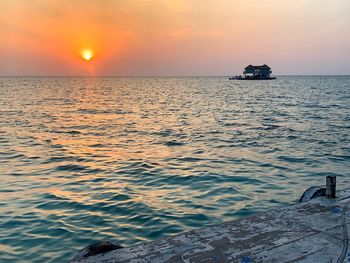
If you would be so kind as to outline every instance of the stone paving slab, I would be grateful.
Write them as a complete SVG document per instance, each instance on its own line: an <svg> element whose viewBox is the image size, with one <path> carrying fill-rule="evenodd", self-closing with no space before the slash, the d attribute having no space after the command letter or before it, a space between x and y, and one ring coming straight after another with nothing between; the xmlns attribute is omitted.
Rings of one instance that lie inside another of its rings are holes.
<svg viewBox="0 0 350 263"><path fill-rule="evenodd" d="M342 208L350 201L350 189L338 192L337 199L328 199L324 197L320 197L305 203L299 203L283 208L269 211L245 218L207 227L173 236L166 237L152 242L144 243L98 255L89 257L78 262L84 263L99 262L113 263L126 262L154 263L201 262L237 262L241 263L264 262L323 262L328 263L336 261L342 250L343 238L343 229L341 221ZM346 222L350 230L350 204L346 214Z"/></svg>

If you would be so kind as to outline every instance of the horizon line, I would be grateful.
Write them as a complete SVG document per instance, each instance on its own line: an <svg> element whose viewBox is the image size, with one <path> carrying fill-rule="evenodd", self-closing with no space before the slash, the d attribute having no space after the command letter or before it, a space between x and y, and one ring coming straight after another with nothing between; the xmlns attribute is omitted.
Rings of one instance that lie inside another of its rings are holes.
<svg viewBox="0 0 350 263"><path fill-rule="evenodd" d="M181 78L190 77L231 77L234 75L169 75L116 75L59 75L61 74L55 75L36 75L25 74L21 75L0 75L1 78L8 77L70 77L75 78L73 77L95 78L99 78L103 77L108 78L144 78L171 77L175 78L178 77L183 77ZM350 73L346 74L274 74L273 76L281 77L304 76L350 76Z"/></svg>

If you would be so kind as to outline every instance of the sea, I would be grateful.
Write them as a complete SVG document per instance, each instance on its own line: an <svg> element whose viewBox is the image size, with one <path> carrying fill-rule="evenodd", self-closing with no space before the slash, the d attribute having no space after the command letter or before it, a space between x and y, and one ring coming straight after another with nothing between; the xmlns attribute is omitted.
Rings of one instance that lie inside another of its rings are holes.
<svg viewBox="0 0 350 263"><path fill-rule="evenodd" d="M251 215L295 203L309 186L324 185L326 175L337 175L337 189L350 188L350 76L278 76L277 80L263 81L229 80L223 77L0 77L0 262L67 262L82 248L99 241L114 240L126 246Z"/></svg>

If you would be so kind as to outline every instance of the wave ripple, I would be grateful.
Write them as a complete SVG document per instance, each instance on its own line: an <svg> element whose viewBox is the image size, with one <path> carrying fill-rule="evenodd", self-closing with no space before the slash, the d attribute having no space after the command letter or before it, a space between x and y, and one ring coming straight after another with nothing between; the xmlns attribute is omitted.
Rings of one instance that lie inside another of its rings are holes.
<svg viewBox="0 0 350 263"><path fill-rule="evenodd" d="M282 77L270 82L253 82L229 81L225 78L6 78L0 78L0 251L0 261L5 261L56 262L67 261L81 248L99 240L116 239L124 245L145 241L214 223L222 222L293 202L308 185L319 185L325 175L338 175L340 188L349 182L350 160L350 77L315 77Z"/></svg>

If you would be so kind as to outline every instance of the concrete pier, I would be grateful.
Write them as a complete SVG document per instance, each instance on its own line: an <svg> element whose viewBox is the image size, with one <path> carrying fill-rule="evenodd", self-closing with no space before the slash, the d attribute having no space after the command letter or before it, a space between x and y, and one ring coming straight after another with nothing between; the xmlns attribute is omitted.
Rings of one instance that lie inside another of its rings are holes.
<svg viewBox="0 0 350 263"><path fill-rule="evenodd" d="M350 201L350 189L337 192L337 198L318 197L304 203L299 203L280 209L272 210L249 217L203 228L173 236L165 237L152 242L143 243L97 255L75 262L91 263L96 262L138 262L142 263L185 262L237 262L241 263L264 262L323 262L327 263L343 262L338 259L341 254L345 255L345 262L350 262L348 258L347 233L343 230L349 229L350 217L350 204L348 209L343 209Z"/></svg>

